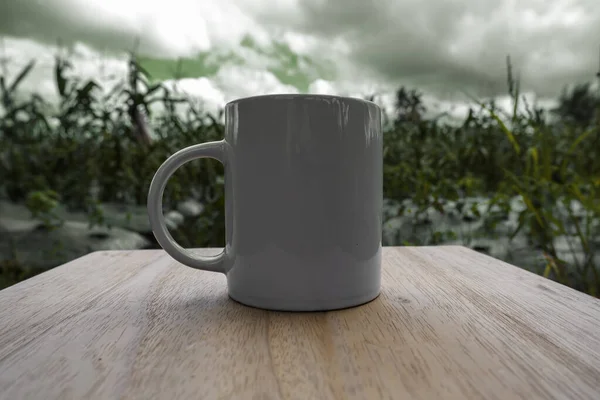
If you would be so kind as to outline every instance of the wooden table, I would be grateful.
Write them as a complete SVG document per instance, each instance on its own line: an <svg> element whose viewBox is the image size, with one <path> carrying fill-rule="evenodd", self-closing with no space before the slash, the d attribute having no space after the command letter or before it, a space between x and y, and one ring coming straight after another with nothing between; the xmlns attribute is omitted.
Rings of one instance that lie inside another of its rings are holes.
<svg viewBox="0 0 600 400"><path fill-rule="evenodd" d="M385 248L382 295L375 301L357 308L325 313L291 313L269 312L243 306L228 299L224 275L197 271L178 264L160 250L95 252L0 292L0 398L9 400L30 399L297 399L301 400L324 399L600 399L600 301L526 271L460 246Z"/></svg>

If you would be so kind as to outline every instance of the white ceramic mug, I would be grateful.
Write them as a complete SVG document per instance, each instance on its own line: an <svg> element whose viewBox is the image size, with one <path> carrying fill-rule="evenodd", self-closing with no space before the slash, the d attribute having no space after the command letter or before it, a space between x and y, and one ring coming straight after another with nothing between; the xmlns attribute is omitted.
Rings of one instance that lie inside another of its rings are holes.
<svg viewBox="0 0 600 400"><path fill-rule="evenodd" d="M334 310L358 305L371 301L379 295L381 276L382 201L383 194L381 109L374 103L360 99L323 95L294 95L255 96L232 101L225 106L225 140L194 145L179 151L165 161L153 177L148 196L148 210L151 226L158 242L167 253L179 262L194 268L227 274L229 296L240 303L264 309L298 311ZM226 247L216 256L196 256L176 243L168 231L162 212L162 196L168 180L175 170L188 161L205 157L216 159L225 165L225 201Z"/></svg>

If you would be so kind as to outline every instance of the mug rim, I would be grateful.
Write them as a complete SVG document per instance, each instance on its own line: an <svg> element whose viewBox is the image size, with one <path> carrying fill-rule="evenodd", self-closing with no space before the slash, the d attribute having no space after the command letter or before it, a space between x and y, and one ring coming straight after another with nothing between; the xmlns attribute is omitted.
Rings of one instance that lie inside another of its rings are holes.
<svg viewBox="0 0 600 400"><path fill-rule="evenodd" d="M273 99L286 99L290 100L297 99L323 99L347 101L351 101L364 103L368 105L370 104L380 109L380 106L369 100L363 99L356 97L321 94L288 93L290 94L283 93L278 94L270 94L256 95L238 98L230 101L225 104L225 107L238 103L252 100Z"/></svg>

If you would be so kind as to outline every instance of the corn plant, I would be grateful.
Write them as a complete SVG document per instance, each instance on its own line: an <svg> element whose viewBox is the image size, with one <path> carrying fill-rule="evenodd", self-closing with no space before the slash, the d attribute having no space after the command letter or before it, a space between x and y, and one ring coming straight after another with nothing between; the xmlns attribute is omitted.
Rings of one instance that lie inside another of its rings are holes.
<svg viewBox="0 0 600 400"><path fill-rule="evenodd" d="M401 88L398 92L396 110L393 119L386 122L384 136L384 196L397 201L411 199L418 209L398 208L398 214L419 216L431 208L445 214L451 201L463 213L467 197L479 196L491 199L490 206L497 206L503 216L510 211L509 199L519 195L527 207L519 214L519 224L511 236L524 233L545 257L546 262L540 274L596 296L600 285L593 255L598 253L600 230L600 132L598 123L581 124L567 118L551 124L544 116L544 111L527 104L525 113L519 112L520 96L518 79L513 79L511 64L507 59L508 89L514 103L513 113L504 113L492 102L478 102L460 126L450 125L422 117L426 110L418 91ZM224 129L219 117L206 114L190 99L169 90L150 76L131 53L127 77L112 88L104 88L94 80L83 80L73 75L68 57L56 56L54 78L59 100L55 105L36 95L25 98L19 94L19 87L36 65L31 62L11 80L0 75L0 192L12 201L26 204L34 216L50 227L61 225L54 210L60 207L88 212L91 225L104 223L100 204L108 202L143 205L152 175L167 157L181 148L201 142L222 139ZM173 234L183 246L223 246L224 230L223 170L221 164L208 160L197 160L179 169L168 184L164 198L166 208L173 208L178 201L194 195L206 205L205 211L195 225L185 226ZM584 254L570 264L559 257L555 241L566 235L575 238ZM14 281L30 276L26 266L0 261L0 272ZM455 232L433 232L429 244L456 238ZM479 218L479 210L472 205L471 211ZM406 244L406 238L399 238L397 244Z"/></svg>

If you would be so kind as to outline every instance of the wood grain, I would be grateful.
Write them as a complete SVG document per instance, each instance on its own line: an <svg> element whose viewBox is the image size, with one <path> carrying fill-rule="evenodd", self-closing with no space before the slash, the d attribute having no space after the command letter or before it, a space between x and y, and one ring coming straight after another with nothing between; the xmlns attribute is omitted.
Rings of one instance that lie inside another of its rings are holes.
<svg viewBox="0 0 600 400"><path fill-rule="evenodd" d="M0 398L9 400L30 399L302 399L600 399L600 301L510 265L462 247L443 247L384 248L384 270L382 294L378 299L362 307L327 313L274 313L246 307L227 299L225 279L223 275L198 271L182 266L159 250L95 252L0 292Z"/></svg>

